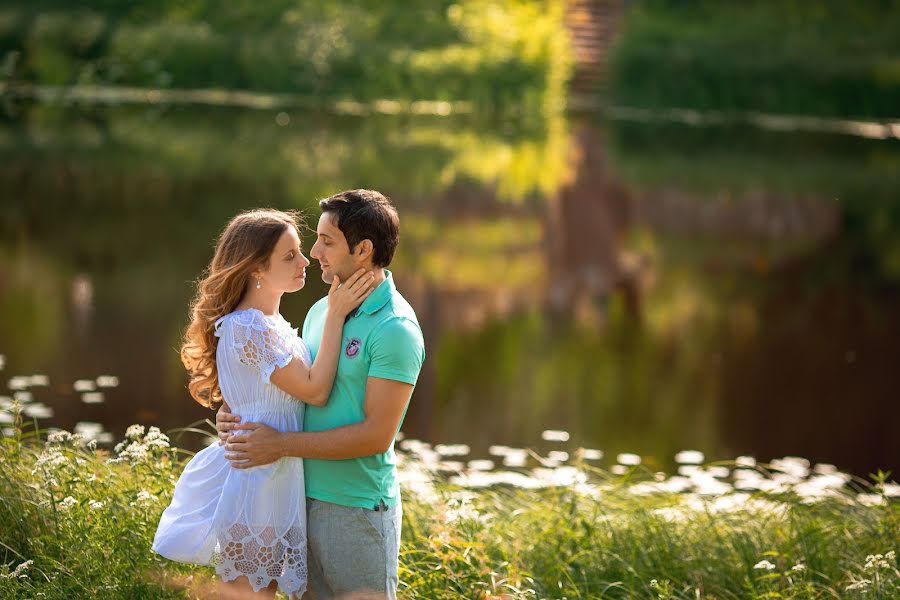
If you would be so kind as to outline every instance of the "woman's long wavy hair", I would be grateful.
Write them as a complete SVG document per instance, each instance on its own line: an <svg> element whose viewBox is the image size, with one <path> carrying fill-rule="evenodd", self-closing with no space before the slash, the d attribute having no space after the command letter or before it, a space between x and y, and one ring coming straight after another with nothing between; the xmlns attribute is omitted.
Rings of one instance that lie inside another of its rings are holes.
<svg viewBox="0 0 900 600"><path fill-rule="evenodd" d="M251 273L258 268L264 269L268 267L270 257L279 239L289 226L300 232L301 218L298 213L271 209L256 209L239 214L230 221L218 238L213 259L198 281L196 293L191 304L191 321L185 332L180 354L182 361L190 376L188 387L193 398L203 406L215 409L222 401L216 364L217 339L215 335L215 322L221 317L235 310L243 298L252 278Z"/></svg>

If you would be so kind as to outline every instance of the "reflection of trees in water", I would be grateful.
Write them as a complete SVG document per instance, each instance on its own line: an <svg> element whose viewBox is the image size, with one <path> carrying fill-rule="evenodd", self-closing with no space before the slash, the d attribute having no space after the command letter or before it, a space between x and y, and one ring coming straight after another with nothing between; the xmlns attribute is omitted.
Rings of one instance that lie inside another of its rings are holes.
<svg viewBox="0 0 900 600"><path fill-rule="evenodd" d="M803 163L797 183L789 180L780 155L769 170L764 145L738 162L776 176L775 182L746 180L714 143L714 154L623 147L616 131L578 122L573 134L558 124L544 141L444 122L410 120L291 120L291 128L279 128L269 115L237 113L197 118L178 112L153 116L122 110L65 128L65 118L37 114L32 124L5 123L0 141L0 184L20 194L2 207L0 276L0 335L13 343L9 369L56 369L56 382L108 372L121 376L122 387L90 412L73 399L57 411L60 426L88 416L118 430L138 418L166 425L181 425L208 414L188 399L176 350L193 279L209 257L212 239L226 220L240 209L261 205L308 207L315 217L314 199L352 185L378 186L393 196L403 216L403 237L395 266L398 284L417 309L430 352L407 422L407 431L430 438L528 444L547 426L570 427L583 442L664 455L689 443L713 453L732 437L736 400L754 407L780 387L765 365L797 356L812 327L828 335L833 320L802 324L803 309L781 311L772 290L786 289L792 273L810 273L808 256L822 256L818 275L797 278L814 289L817 278L848 280L851 269L830 270L824 256L847 235L848 265L866 264L860 298L872 300L890 315L881 285L889 276L898 218L888 201L851 209L860 189L876 191L880 166L846 168L826 152L819 168ZM325 288L312 277L309 289L285 301L284 314L296 323ZM892 350L874 325L860 333L884 354ZM833 389L882 390L874 373L867 387L851 377ZM79 276L92 284L91 310L84 310L84 295ZM763 429L732 442L752 450ZM87 320L85 338L73 335L77 313ZM873 352L863 342L855 343L859 363ZM761 381L752 392L742 392L746 377ZM826 201L838 189L843 202Z"/></svg>
<svg viewBox="0 0 900 600"><path fill-rule="evenodd" d="M639 440L643 447L675 452L682 427L693 430L688 443L708 443L711 453L749 452L768 458L793 452L835 462L861 473L896 453L881 420L889 410L886 392L897 387L888 362L897 352L890 323L896 321L896 299L882 288L887 272L862 274L862 291L846 299L873 322L842 343L852 318L819 316L814 302L800 307L793 302L804 296L815 297L822 276L840 283L839 297L854 287L852 272L827 264L837 247L845 249L849 263L869 260L886 266L879 235L872 235L871 223L891 223L895 231L900 220L869 211L869 174L863 173L848 186L844 175L806 191L796 185L728 185L727 178L709 188L655 181L635 186L610 164L600 133L589 126L577 129L572 138L574 176L547 203L542 253L546 282L539 291L511 286L494 270L485 270L483 284L463 289L442 285L440 277L429 278L420 297L440 297L429 317L440 359L430 365L435 388L412 409L427 411L425 438L451 440L455 432L491 413L473 443L530 443L536 427L554 425L571 428L585 439L627 449L630 425L643 430L655 441ZM809 419L823 409L838 415L853 410L857 429L850 439L875 435L856 452L842 452L842 420ZM831 378L819 378L816 371L829 368L825 357L854 362L860 351L842 349L842 344L862 348L867 357L878 356L852 377L831 369ZM606 319L602 337L583 326L597 319L568 318L547 322L541 313L571 316L586 304ZM650 314L646 327L628 328L627 322L644 308ZM862 412L847 407L856 394L866 394ZM511 227L528 222L528 213L509 216ZM663 416L662 423L650 423L645 415ZM445 210L441 216L452 225L453 214ZM833 202L825 189L847 201ZM810 256L819 256L820 266L811 265ZM805 419L806 428L790 424ZM626 430L611 431L610 422ZM819 346L806 354L804 346Z"/></svg>
<svg viewBox="0 0 900 600"><path fill-rule="evenodd" d="M534 165L561 166L552 156L561 125L521 134L492 128L483 123L419 117L353 119L321 115L293 115L289 128L277 125L271 113L246 111L204 111L119 108L81 111L46 107L23 107L19 115L0 122L0 185L16 194L3 202L0 224L0 335L8 345L9 368L46 371L59 383L110 372L120 376L122 383L105 405L83 407L69 391L60 398L56 423L70 428L79 418L94 418L117 430L139 419L177 426L207 415L184 392L184 374L175 351L186 319L192 281L209 258L212 241L226 220L240 210L257 206L301 207L316 217L315 199L354 185L376 187L394 196L404 216L421 206L434 206L446 188L469 189L471 221L478 224L478 204L487 196L500 211L527 195L536 195L559 176L551 167L538 173ZM298 325L309 305L326 290L314 280L309 289L284 301L284 313ZM487 179L503 184L505 202L484 188ZM430 330L426 309L423 327ZM428 388L427 374L420 389Z"/></svg>

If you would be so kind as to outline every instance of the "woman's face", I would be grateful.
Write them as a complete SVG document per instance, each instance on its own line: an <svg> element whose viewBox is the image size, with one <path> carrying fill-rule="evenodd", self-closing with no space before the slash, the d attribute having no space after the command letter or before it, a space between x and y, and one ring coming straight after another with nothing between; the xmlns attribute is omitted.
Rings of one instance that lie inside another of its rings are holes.
<svg viewBox="0 0 900 600"><path fill-rule="evenodd" d="M283 293L296 292L305 286L305 268L311 263L301 252L301 244L299 236L294 226L289 226L282 234L269 258L268 269L258 272L258 277L263 287L271 288ZM256 286L256 275L250 282L251 288Z"/></svg>

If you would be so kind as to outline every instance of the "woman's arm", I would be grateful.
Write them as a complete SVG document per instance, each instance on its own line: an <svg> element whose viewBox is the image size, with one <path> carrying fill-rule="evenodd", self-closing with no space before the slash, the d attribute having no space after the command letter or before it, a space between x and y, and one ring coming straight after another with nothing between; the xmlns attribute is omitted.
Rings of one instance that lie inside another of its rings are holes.
<svg viewBox="0 0 900 600"><path fill-rule="evenodd" d="M374 273L360 269L341 286L336 275L328 295L328 306L322 338L314 363L308 369L302 360L293 360L284 367L275 369L271 376L270 381L285 392L311 405L324 406L330 394L338 364L343 326L346 315L361 304L373 289Z"/></svg>

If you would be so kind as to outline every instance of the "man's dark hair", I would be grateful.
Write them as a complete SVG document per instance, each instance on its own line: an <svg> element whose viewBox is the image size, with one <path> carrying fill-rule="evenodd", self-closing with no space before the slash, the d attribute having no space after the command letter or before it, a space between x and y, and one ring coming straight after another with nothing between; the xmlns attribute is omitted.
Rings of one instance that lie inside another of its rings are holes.
<svg viewBox="0 0 900 600"><path fill-rule="evenodd" d="M319 202L320 210L333 214L333 222L342 232L352 253L361 241L368 239L373 243L373 264L377 267L387 267L391 262L399 240L399 218L396 210L387 197L377 191L361 189L340 192Z"/></svg>

